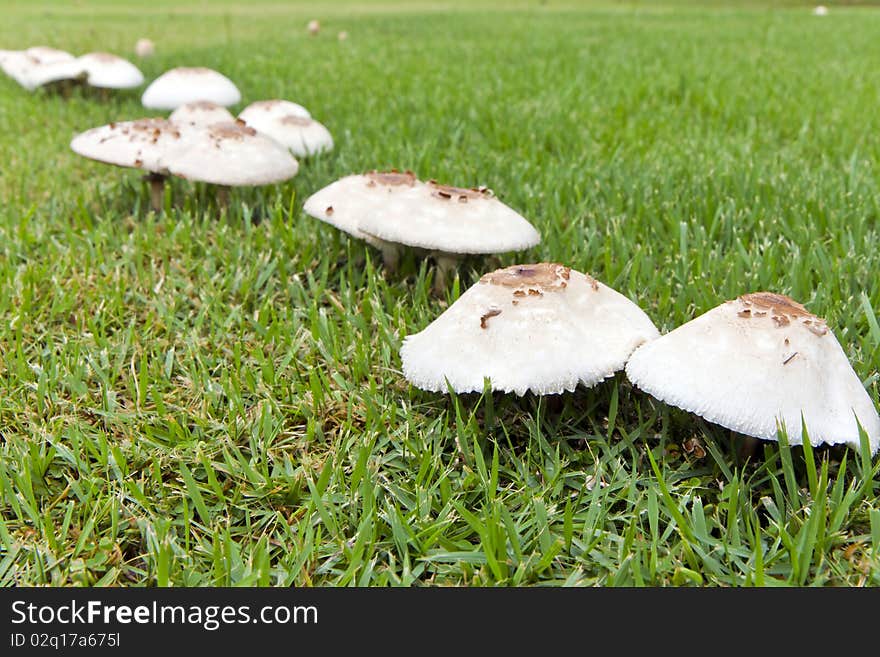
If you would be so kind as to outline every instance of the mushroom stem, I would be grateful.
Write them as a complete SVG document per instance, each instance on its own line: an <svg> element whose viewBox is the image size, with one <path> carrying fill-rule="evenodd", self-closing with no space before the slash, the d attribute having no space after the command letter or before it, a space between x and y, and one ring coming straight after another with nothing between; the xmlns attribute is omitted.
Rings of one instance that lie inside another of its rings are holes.
<svg viewBox="0 0 880 657"><path fill-rule="evenodd" d="M758 439L751 436L743 435L739 435L734 432L731 432L732 435L740 439L740 445L738 451L738 456L741 462L753 459L761 442Z"/></svg>
<svg viewBox="0 0 880 657"><path fill-rule="evenodd" d="M153 172L146 175L143 179L150 184L150 196L152 209L157 213L161 213L164 206L164 191L165 175Z"/></svg>
<svg viewBox="0 0 880 657"><path fill-rule="evenodd" d="M229 187L224 185L217 185L217 191L216 196L218 205L220 209L224 209L228 208L229 202Z"/></svg>
<svg viewBox="0 0 880 657"><path fill-rule="evenodd" d="M434 256L436 264L436 271L433 282L433 292L438 295L442 295L445 290L447 281L449 277L450 272L454 272L458 267L460 259L451 254L440 252L434 252Z"/></svg>
<svg viewBox="0 0 880 657"><path fill-rule="evenodd" d="M379 245L382 254L383 264L387 272L392 273L396 272L399 264L400 256L400 250L397 244L391 243L392 242L381 241Z"/></svg>

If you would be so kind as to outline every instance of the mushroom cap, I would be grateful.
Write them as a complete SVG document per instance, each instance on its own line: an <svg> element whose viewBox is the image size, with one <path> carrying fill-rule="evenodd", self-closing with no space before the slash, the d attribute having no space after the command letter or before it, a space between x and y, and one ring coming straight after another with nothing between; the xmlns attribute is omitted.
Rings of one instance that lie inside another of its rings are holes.
<svg viewBox="0 0 880 657"><path fill-rule="evenodd" d="M824 321L809 313L802 305L782 295L764 292L745 295L724 303L635 351L626 367L626 374L637 387L665 402L701 416L728 429L766 440L777 440L777 420L785 426L790 444L802 444L802 415L813 445L845 443L858 447L859 437L856 416L869 437L872 453L880 446L880 418L865 388L853 370L841 346Z"/></svg>
<svg viewBox="0 0 880 657"><path fill-rule="evenodd" d="M41 64L48 64L65 61L72 61L77 58L69 52L46 46L35 46L24 51L27 55L31 57Z"/></svg>
<svg viewBox="0 0 880 657"><path fill-rule="evenodd" d="M35 61L27 56L26 51L3 51L0 61L0 68L6 75L10 77L22 86L26 87L29 82L30 72L35 65Z"/></svg>
<svg viewBox="0 0 880 657"><path fill-rule="evenodd" d="M273 119L277 119L292 115L304 118L311 118L311 115L305 107L293 102L281 99L271 99L253 102L241 111L238 117L256 129L261 129L257 127L260 123Z"/></svg>
<svg viewBox="0 0 880 657"><path fill-rule="evenodd" d="M386 207L365 214L356 226L360 231L385 241L454 254L480 254L516 251L532 247L540 242L540 234L525 218L500 201L486 188L465 189L430 182L415 187L415 193L407 198L407 206L400 211Z"/></svg>
<svg viewBox="0 0 880 657"><path fill-rule="evenodd" d="M485 275L422 332L406 337L401 350L404 376L417 387L434 392L446 391L446 380L455 392L483 391L484 376L490 378L492 389L524 395L527 390L539 394L555 394L574 390L579 382L590 388L622 369L631 353L640 345L659 336L657 329L645 313L629 299L587 275L555 263L510 266Z"/></svg>
<svg viewBox="0 0 880 657"><path fill-rule="evenodd" d="M100 52L86 54L78 58L77 63L88 73L87 81L90 86L101 88L116 89L126 89L140 86L144 81L143 74L134 64L113 54Z"/></svg>
<svg viewBox="0 0 880 657"><path fill-rule="evenodd" d="M228 186L252 186L276 183L293 177L298 172L298 164L288 150L272 140L240 122L214 123L206 128L195 127L185 131L183 148L177 150L169 164L169 171L173 174L187 179Z"/></svg>
<svg viewBox="0 0 880 657"><path fill-rule="evenodd" d="M380 241L360 231L358 225L361 219L369 212L379 210L406 215L409 199L415 194L418 187L424 185L412 172L381 172L373 171L366 174L350 175L334 182L311 195L305 202L304 207L306 214L325 222L355 237L362 239L375 246L380 245Z"/></svg>
<svg viewBox="0 0 880 657"><path fill-rule="evenodd" d="M23 86L31 90L56 82L67 80L85 80L88 74L85 68L78 60L57 60L46 63L37 63L25 68L24 79L19 81Z"/></svg>
<svg viewBox="0 0 880 657"><path fill-rule="evenodd" d="M146 107L155 109L172 110L186 103L204 100L227 106L240 102L241 98L239 90L227 77L216 71L202 67L178 67L165 72L149 85L142 96L142 104Z"/></svg>
<svg viewBox="0 0 880 657"><path fill-rule="evenodd" d="M183 144L182 134L179 126L163 118L146 118L133 121L114 123L88 130L74 137L70 145L74 152L88 158L117 166L137 168L156 173L167 173L168 165L174 154Z"/></svg>
<svg viewBox="0 0 880 657"><path fill-rule="evenodd" d="M76 58L65 52L46 47L37 47L26 50L20 51L6 51L0 62L0 68L23 87L32 90L49 83L67 79L77 79L85 75L85 71L76 63Z"/></svg>
<svg viewBox="0 0 880 657"><path fill-rule="evenodd" d="M325 126L311 118L290 114L279 118L256 118L246 123L259 132L268 136L287 148L297 157L305 157L333 149L333 140L329 131Z"/></svg>
<svg viewBox="0 0 880 657"><path fill-rule="evenodd" d="M214 123L227 122L234 122L235 118L227 109L215 103L208 101L197 101L182 105L173 111L168 119L176 123L185 124L192 126L208 126Z"/></svg>

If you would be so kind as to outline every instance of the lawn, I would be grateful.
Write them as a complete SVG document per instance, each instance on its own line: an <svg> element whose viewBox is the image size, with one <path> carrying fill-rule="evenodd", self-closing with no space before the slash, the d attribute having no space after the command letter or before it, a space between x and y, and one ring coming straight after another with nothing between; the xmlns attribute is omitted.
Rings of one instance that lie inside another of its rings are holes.
<svg viewBox="0 0 880 657"><path fill-rule="evenodd" d="M303 163L291 183L234 192L224 211L205 187L176 179L171 210L156 216L138 174L80 159L67 148L74 133L111 121L147 116L136 92L113 95L29 93L0 77L0 585L880 585L880 460L850 448L805 449L764 443L747 459L742 437L649 398L620 375L593 389L554 397L426 394L408 385L399 371L402 338L423 328L483 273L502 265L553 260L591 274L639 303L664 333L728 299L759 289L788 294L828 321L874 401L878 396L880 361L880 235L880 8L835 6L826 18L813 17L810 4L485 1L290 3L154 2L4 2L0 49L47 43L77 53L103 49L130 57L137 37L152 37L158 54L138 63L148 80L175 65L206 65L236 81L246 102L281 96L304 105L335 134L336 150ZM468 260L442 299L431 294L433 266L409 253L397 274L386 274L376 251L301 213L306 196L347 173L395 167L463 186L484 184L535 224L544 240L529 252ZM316 38L304 28L313 17L323 24Z"/></svg>

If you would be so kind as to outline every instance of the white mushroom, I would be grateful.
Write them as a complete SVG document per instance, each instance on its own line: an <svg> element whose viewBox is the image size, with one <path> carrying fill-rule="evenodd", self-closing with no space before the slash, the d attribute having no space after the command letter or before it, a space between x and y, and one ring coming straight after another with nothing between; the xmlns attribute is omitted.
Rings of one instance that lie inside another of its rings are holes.
<svg viewBox="0 0 880 657"><path fill-rule="evenodd" d="M136 87L143 83L143 76L138 68L126 60L115 55L99 52L87 54L77 58L67 52L45 47L34 47L16 54L8 60L13 70L9 72L22 86L32 89L56 82L71 81L86 81L90 86L106 89L123 89Z"/></svg>
<svg viewBox="0 0 880 657"><path fill-rule="evenodd" d="M434 252L438 270L434 280L434 290L439 293L443 288L449 271L454 269L461 255L502 253L530 248L540 242L540 234L525 218L500 201L486 188L460 188L430 181L414 187L414 193L407 198L407 206L404 212L389 212L384 208L364 214L356 226L360 231L386 243L426 249Z"/></svg>
<svg viewBox="0 0 880 657"><path fill-rule="evenodd" d="M327 128L322 124L310 118L290 114L279 118L270 118L245 120L248 125L286 147L297 157L306 157L333 149L333 139Z"/></svg>
<svg viewBox="0 0 880 657"><path fill-rule="evenodd" d="M333 140L331 134L324 125L312 119L308 110L296 103L279 99L255 101L239 114L239 119L246 122L249 126L266 135L288 148L296 157L307 157L333 148Z"/></svg>
<svg viewBox="0 0 880 657"><path fill-rule="evenodd" d="M416 187L424 184L410 171L401 173L395 170L390 172L380 172L374 171L361 175L350 175L334 182L310 196L305 202L304 209L306 213L378 248L383 249L383 253L386 257L386 265L393 268L396 264L397 248L360 231L358 225L361 219L370 212L381 210L388 213L398 213L405 217L409 207L407 200L414 195Z"/></svg>
<svg viewBox="0 0 880 657"><path fill-rule="evenodd" d="M477 254L498 253L521 250L535 246L540 240L540 234L526 219L500 201L486 188L460 188L430 181L415 187L416 193L410 197L409 214L378 212L367 213L358 223L358 228L363 232L390 242L453 254Z"/></svg>
<svg viewBox="0 0 880 657"><path fill-rule="evenodd" d="M155 53L155 45L153 41L147 38L139 38L135 45L135 54L139 57L144 58L153 56Z"/></svg>
<svg viewBox="0 0 880 657"><path fill-rule="evenodd" d="M169 163L182 144L182 134L179 126L163 118L148 118L127 122L113 123L89 130L74 137L70 145L74 152L91 159L118 166L141 169L149 173L145 178L151 185L151 206L158 212L162 207L164 179L167 175Z"/></svg>
<svg viewBox="0 0 880 657"><path fill-rule="evenodd" d="M417 387L434 392L446 391L448 383L455 392L483 391L485 376L491 380L491 389L523 395L528 391L538 394L555 394L574 390L579 383L589 388L621 370L632 352L640 345L659 336L657 329L645 313L629 299L587 275L555 263L510 266L485 275L424 330L405 339L401 351L404 376Z"/></svg>
<svg viewBox="0 0 880 657"><path fill-rule="evenodd" d="M30 90L55 82L85 78L85 72L77 62L75 57L67 52L44 46L38 46L22 51L7 51L0 63L0 68L22 86Z"/></svg>
<svg viewBox="0 0 880 657"><path fill-rule="evenodd" d="M234 122L235 118L228 110L221 106L209 101L197 101L182 105L173 111L168 119L179 124L183 124L191 126L208 126L215 123L226 122Z"/></svg>
<svg viewBox="0 0 880 657"><path fill-rule="evenodd" d="M399 245L425 249L434 253L438 268L434 281L436 292L441 291L448 271L453 268L459 255L498 253L528 248L540 242L540 235L526 219L501 202L486 188L466 189L419 181L412 172L400 173L393 170L387 173L371 172L365 175L348 176L319 191L307 200L304 208L307 214L333 225L382 249L385 262L390 269L395 268L399 254Z"/></svg>
<svg viewBox="0 0 880 657"><path fill-rule="evenodd" d="M90 86L105 89L127 89L139 86L144 82L143 74L134 64L113 54L101 52L84 54L75 61L87 74L87 82Z"/></svg>
<svg viewBox="0 0 880 657"><path fill-rule="evenodd" d="M307 25L307 29L310 35L315 36L320 32L320 24L318 20L310 20Z"/></svg>
<svg viewBox="0 0 880 657"><path fill-rule="evenodd" d="M823 5L817 5L813 10L813 15L818 16L824 16L828 15L828 8Z"/></svg>
<svg viewBox="0 0 880 657"><path fill-rule="evenodd" d="M226 188L233 186L256 186L280 182L295 176L298 170L298 164L287 149L240 122L214 123L204 128L194 128L186 131L183 147L177 151L168 165L169 171L174 175L195 181L200 181L221 186L221 201L225 202Z"/></svg>
<svg viewBox="0 0 880 657"><path fill-rule="evenodd" d="M173 110L186 103L205 100L224 106L233 105L241 101L240 92L230 80L219 72L203 67L179 67L167 71L152 82L145 91L142 97L142 103L145 107L166 110Z"/></svg>
<svg viewBox="0 0 880 657"><path fill-rule="evenodd" d="M806 310L804 306L783 295L764 292L745 295L717 307L637 350L626 366L627 375L637 387L659 399L737 432L765 440L777 440L777 423L784 425L790 444L802 444L802 417L812 445L846 443L857 447L860 443L857 419L869 437L872 453L880 446L880 418L868 394L849 363L843 350L826 323Z"/></svg>
<svg viewBox="0 0 880 657"><path fill-rule="evenodd" d="M257 125L275 119L280 119L290 115L305 118L311 118L310 112L303 106L287 100L279 99L267 99L253 102L241 111L238 117L239 118L258 130Z"/></svg>
<svg viewBox="0 0 880 657"><path fill-rule="evenodd" d="M56 83L73 82L81 82L87 80L88 74L85 68L77 59L71 60L55 61L48 63L33 63L24 69L23 79L19 79L20 84L30 90Z"/></svg>

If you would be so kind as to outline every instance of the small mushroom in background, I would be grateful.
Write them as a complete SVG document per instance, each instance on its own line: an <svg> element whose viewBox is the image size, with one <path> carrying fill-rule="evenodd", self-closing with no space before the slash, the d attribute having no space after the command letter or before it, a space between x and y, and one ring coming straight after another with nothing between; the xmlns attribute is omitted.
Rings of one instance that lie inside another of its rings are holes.
<svg viewBox="0 0 880 657"><path fill-rule="evenodd" d="M182 105L173 111L169 117L169 120L178 124L192 126L208 126L215 123L228 122L234 122L235 118L228 110L221 106L209 101L198 101Z"/></svg>
<svg viewBox="0 0 880 657"><path fill-rule="evenodd" d="M268 100L252 103L239 114L239 118L249 126L273 139L287 148L297 157L305 157L333 149L333 139L326 127L312 118L307 110L298 104L282 100Z"/></svg>
<svg viewBox="0 0 880 657"><path fill-rule="evenodd" d="M384 242L362 232L358 227L361 218L369 212L380 210L405 216L408 211L406 199L411 196L416 185L421 183L411 171L401 172L393 170L389 172L372 171L362 175L350 175L336 181L313 194L305 201L304 210L308 215L325 222L381 250L386 268L392 271L396 268L399 256L399 250L396 245Z"/></svg>
<svg viewBox="0 0 880 657"><path fill-rule="evenodd" d="M156 212L160 212L163 205L164 183L168 173L168 164L182 144L182 134L179 126L163 118L146 118L141 120L113 123L89 130L74 137L70 145L71 149L79 155L98 161L122 167L139 169L148 172L144 179L151 184L151 205Z"/></svg>
<svg viewBox="0 0 880 657"><path fill-rule="evenodd" d="M636 350L626 367L627 376L637 387L664 402L683 409L736 432L768 441L778 441L778 423L784 425L790 444L802 444L802 419L812 445L845 443L858 448L860 444L859 423L869 438L872 454L880 447L880 419L873 403L828 325L794 300L779 294L761 292L744 295L715 308Z"/></svg>
<svg viewBox="0 0 880 657"><path fill-rule="evenodd" d="M93 87L101 89L127 89L139 86L145 81L139 69L128 61L113 54L98 52L75 57L63 51L45 47L36 47L22 52L12 60L16 71L12 74L20 84L30 90L56 83L71 83L84 82Z"/></svg>
<svg viewBox="0 0 880 657"><path fill-rule="evenodd" d="M0 68L20 85L29 90L65 80L83 79L86 75L84 70L77 64L77 58L68 52L45 46L38 46L19 51L6 51L4 56L0 62Z"/></svg>
<svg viewBox="0 0 880 657"><path fill-rule="evenodd" d="M202 67L178 67L165 72L149 85L142 96L142 104L148 108L164 110L173 110L184 104L203 100L213 102L224 107L236 104L242 99L238 89L227 77L216 71Z"/></svg>
<svg viewBox="0 0 880 657"><path fill-rule="evenodd" d="M84 54L75 61L86 73L86 81L88 85L101 89L128 89L140 86L144 81L144 76L136 66L127 60L109 53L99 52Z"/></svg>
<svg viewBox="0 0 880 657"><path fill-rule="evenodd" d="M81 83L87 81L88 73L78 59L67 61L58 61L42 64L33 64L24 68L23 79L18 80L21 85L30 90L57 84L65 91L73 84Z"/></svg>
<svg viewBox="0 0 880 657"><path fill-rule="evenodd" d="M424 330L405 338L401 350L403 373L406 379L421 389L445 393L448 384L456 393L483 391L485 377L490 379L491 389L523 396L527 391L542 395L574 391L578 384L592 387L621 370L632 352L640 345L660 336L651 319L631 300L587 275L554 262L507 267L485 275Z"/></svg>
<svg viewBox="0 0 880 657"><path fill-rule="evenodd" d="M174 156L168 163L168 169L171 174L190 180L203 182L220 186L217 198L222 205L226 204L229 186L258 186L280 182L295 176L298 171L298 163L284 147L240 122L214 123L208 127L188 130L181 148L176 151Z"/></svg>
<svg viewBox="0 0 880 657"><path fill-rule="evenodd" d="M137 56L143 58L152 57L155 53L155 45L153 41L148 38L141 38L136 41L134 52Z"/></svg>
<svg viewBox="0 0 880 657"><path fill-rule="evenodd" d="M818 16L824 16L828 15L828 8L823 5L817 5L813 10L813 15Z"/></svg>
<svg viewBox="0 0 880 657"><path fill-rule="evenodd" d="M343 30L338 33L338 39L339 41L343 41L347 40L349 36L348 32Z"/></svg>
<svg viewBox="0 0 880 657"><path fill-rule="evenodd" d="M307 25L307 29L310 35L315 36L319 35L320 29L320 22L317 20L310 20Z"/></svg>

